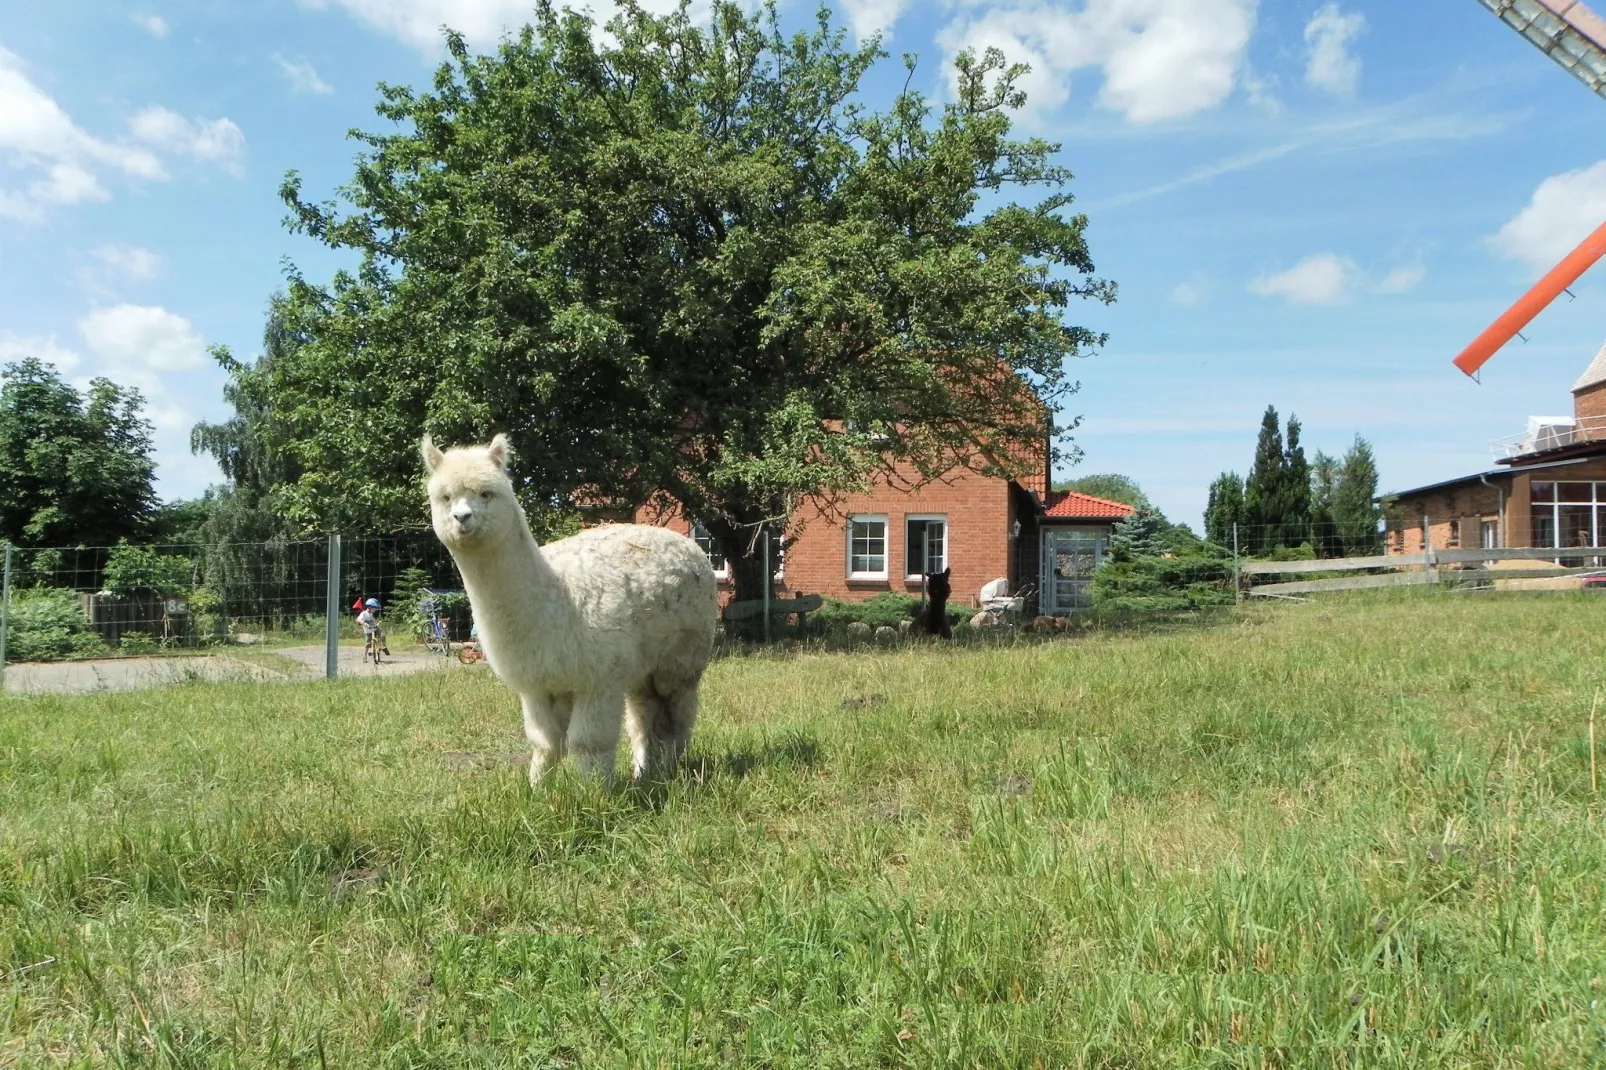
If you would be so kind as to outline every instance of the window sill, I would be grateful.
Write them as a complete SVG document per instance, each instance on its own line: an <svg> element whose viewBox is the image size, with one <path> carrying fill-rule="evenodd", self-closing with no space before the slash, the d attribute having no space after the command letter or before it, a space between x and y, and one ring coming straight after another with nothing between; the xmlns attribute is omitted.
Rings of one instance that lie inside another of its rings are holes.
<svg viewBox="0 0 1606 1070"><path fill-rule="evenodd" d="M877 576L871 575L849 575L845 581L852 586L890 586L890 579L884 575Z"/></svg>

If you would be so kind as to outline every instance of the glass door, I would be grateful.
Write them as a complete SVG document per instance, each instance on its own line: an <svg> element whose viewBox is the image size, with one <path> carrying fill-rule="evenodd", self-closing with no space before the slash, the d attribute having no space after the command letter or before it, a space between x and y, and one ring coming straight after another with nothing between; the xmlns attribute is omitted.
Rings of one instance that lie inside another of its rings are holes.
<svg viewBox="0 0 1606 1070"><path fill-rule="evenodd" d="M1092 581L1094 573L1101 563L1109 538L1107 533L1095 530L1046 528L1042 531L1040 593L1040 612L1049 615L1063 614L1090 608L1092 604Z"/></svg>

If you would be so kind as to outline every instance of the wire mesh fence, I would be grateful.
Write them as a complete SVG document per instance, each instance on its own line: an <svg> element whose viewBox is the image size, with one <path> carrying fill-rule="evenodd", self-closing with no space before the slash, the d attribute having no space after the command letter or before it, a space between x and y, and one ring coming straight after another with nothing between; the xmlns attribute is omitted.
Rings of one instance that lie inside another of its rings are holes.
<svg viewBox="0 0 1606 1070"><path fill-rule="evenodd" d="M363 637L356 615L370 598L380 601L380 625L403 647L425 642L442 654L468 637L472 626L462 585L449 554L430 533L344 540L334 538L200 545L120 545L113 547L6 547L4 590L0 594L0 664L223 650L231 648L331 647Z"/></svg>

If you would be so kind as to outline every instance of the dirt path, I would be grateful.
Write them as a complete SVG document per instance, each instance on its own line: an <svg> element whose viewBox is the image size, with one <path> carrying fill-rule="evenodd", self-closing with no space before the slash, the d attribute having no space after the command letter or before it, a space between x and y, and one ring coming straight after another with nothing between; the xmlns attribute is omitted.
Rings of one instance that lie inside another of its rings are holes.
<svg viewBox="0 0 1606 1070"><path fill-rule="evenodd" d="M262 652L273 657L258 661L225 653L178 657L136 657L48 663L19 663L4 667L4 690L10 694L83 693L106 690L122 691L167 686L197 680L238 680L271 681L319 679L323 676L325 653L322 645L276 649ZM375 666L363 660L361 646L340 647L338 669L341 678L374 678L461 667L455 657L450 659L420 651L403 651Z"/></svg>

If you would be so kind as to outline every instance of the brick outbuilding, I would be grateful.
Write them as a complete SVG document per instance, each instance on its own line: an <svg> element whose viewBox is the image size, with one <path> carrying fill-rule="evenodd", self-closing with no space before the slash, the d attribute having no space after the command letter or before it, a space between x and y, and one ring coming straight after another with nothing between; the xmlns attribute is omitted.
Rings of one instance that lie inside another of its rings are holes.
<svg viewBox="0 0 1606 1070"><path fill-rule="evenodd" d="M1504 547L1563 548L1606 544L1606 349L1604 345L1572 388L1573 416L1529 417L1527 431L1494 441L1495 467L1485 471L1388 495L1386 548L1389 554L1421 553L1423 548Z"/></svg>

